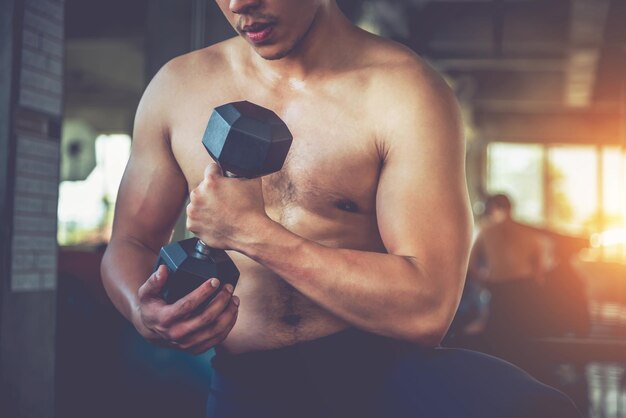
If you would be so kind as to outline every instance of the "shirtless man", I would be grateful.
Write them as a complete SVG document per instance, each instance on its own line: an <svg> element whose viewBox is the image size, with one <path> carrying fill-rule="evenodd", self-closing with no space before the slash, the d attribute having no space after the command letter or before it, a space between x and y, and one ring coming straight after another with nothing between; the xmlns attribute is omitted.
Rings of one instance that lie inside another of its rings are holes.
<svg viewBox="0 0 626 418"><path fill-rule="evenodd" d="M440 77L410 50L361 30L348 21L333 0L215 0L240 36L170 61L148 86L137 112L132 153L119 192L113 234L102 265L103 282L113 302L145 339L196 354L217 346L208 417L346 417L391 416L375 411L376 378L384 375L395 341L428 348L440 344L456 309L467 265L472 224L464 174L464 144L458 108L452 92ZM211 110L221 104L245 99L275 111L285 122L295 138L282 171L257 180L225 179L200 143ZM189 193L188 228L211 247L226 249L242 273L236 291L226 285L204 310L196 310L217 289L219 278L212 278L180 301L167 306L158 294L168 277L165 267L150 275L159 247L168 241L172 228Z"/></svg>
<svg viewBox="0 0 626 418"><path fill-rule="evenodd" d="M538 283L543 283L545 271L544 265L545 255L545 247L541 236L533 229L517 222L511 217L512 205L508 197L502 194L497 194L489 198L486 203L486 221L479 233L472 249L470 261L470 270L473 277L485 283L490 284L509 282L521 280L532 280Z"/></svg>
<svg viewBox="0 0 626 418"><path fill-rule="evenodd" d="M485 345L483 350L511 362L536 375L540 374L542 369L532 343L532 339L543 335L543 326L547 321L546 299L543 286L545 271L545 247L541 236L536 230L515 221L512 217L512 203L505 194L497 194L488 198L486 204L486 220L480 231L472 248L469 267L470 277L481 283L491 294L488 313L483 320L483 338Z"/></svg>

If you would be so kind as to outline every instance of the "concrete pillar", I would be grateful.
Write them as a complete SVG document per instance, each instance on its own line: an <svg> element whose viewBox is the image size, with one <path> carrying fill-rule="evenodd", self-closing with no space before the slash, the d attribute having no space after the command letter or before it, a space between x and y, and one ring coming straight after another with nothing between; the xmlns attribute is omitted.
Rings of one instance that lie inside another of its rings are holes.
<svg viewBox="0 0 626 418"><path fill-rule="evenodd" d="M16 418L27 417L54 417L54 379L56 315L56 274L57 252L56 234L63 81L64 27L64 0L3 0L0 4L0 208L1 216L0 237L0 416Z"/></svg>

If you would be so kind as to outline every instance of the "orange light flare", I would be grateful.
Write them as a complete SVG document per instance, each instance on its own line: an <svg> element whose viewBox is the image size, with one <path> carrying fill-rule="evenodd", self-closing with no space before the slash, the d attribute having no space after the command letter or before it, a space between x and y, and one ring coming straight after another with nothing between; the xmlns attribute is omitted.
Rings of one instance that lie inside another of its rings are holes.
<svg viewBox="0 0 626 418"><path fill-rule="evenodd" d="M614 228L601 232L592 234L590 238L590 248L588 252L587 257L598 259L603 261L616 262L626 264L626 228Z"/></svg>

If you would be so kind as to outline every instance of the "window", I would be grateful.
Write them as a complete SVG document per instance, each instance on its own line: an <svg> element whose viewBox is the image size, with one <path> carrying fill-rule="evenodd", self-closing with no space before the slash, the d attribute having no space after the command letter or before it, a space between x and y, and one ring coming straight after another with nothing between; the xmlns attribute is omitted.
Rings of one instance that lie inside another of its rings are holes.
<svg viewBox="0 0 626 418"><path fill-rule="evenodd" d="M588 235L599 228L598 217L599 204L598 175L598 163L597 148L589 146L555 146L548 149L550 191L548 210L548 225L556 230L576 235Z"/></svg>
<svg viewBox="0 0 626 418"><path fill-rule="evenodd" d="M489 193L504 192L512 198L514 205L514 217L524 223L545 227L566 234L582 236L588 236L596 232L625 227L626 209L626 154L619 147L526 144L496 143L489 144L488 150L486 187Z"/></svg>
<svg viewBox="0 0 626 418"><path fill-rule="evenodd" d="M626 191L626 173L625 169L626 163L626 157L618 147L605 147L602 151L603 177L602 202L603 207L602 211L604 215L602 221L602 229L607 229L620 228L624 226L625 212L626 204L625 197Z"/></svg>
<svg viewBox="0 0 626 418"><path fill-rule="evenodd" d="M110 237L113 214L117 193L122 176L130 154L130 137L126 135L101 135L96 140L96 166L84 181L61 181L59 192L58 221L58 241L60 245L97 244L108 242Z"/></svg>
<svg viewBox="0 0 626 418"><path fill-rule="evenodd" d="M544 224L543 183L544 176L543 163L544 148L539 145L513 144L502 143L492 143L488 149L488 162L487 191L492 194L497 193L505 193L512 199L514 206L514 217L522 222L535 225L540 225Z"/></svg>

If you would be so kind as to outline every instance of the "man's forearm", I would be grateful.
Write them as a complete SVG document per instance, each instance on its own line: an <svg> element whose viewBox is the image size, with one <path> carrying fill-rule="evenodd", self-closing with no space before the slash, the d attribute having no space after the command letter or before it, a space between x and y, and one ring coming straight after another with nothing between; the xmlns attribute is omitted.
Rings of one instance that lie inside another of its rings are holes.
<svg viewBox="0 0 626 418"><path fill-rule="evenodd" d="M152 267L156 259L154 251L145 246L131 240L116 239L111 241L103 258L101 268L101 274L104 286L111 300L118 310L131 322L137 305L137 289L148 279L152 272Z"/></svg>
<svg viewBox="0 0 626 418"><path fill-rule="evenodd" d="M238 250L275 272L303 294L323 307L356 327L378 334L423 343L427 345L438 344L448 326L448 312L455 308L447 305L456 303L456 293L452 288L446 290L423 270L413 258L396 255L326 247L293 234L278 224L273 223L269 228L262 228L254 241L240 245Z"/></svg>

